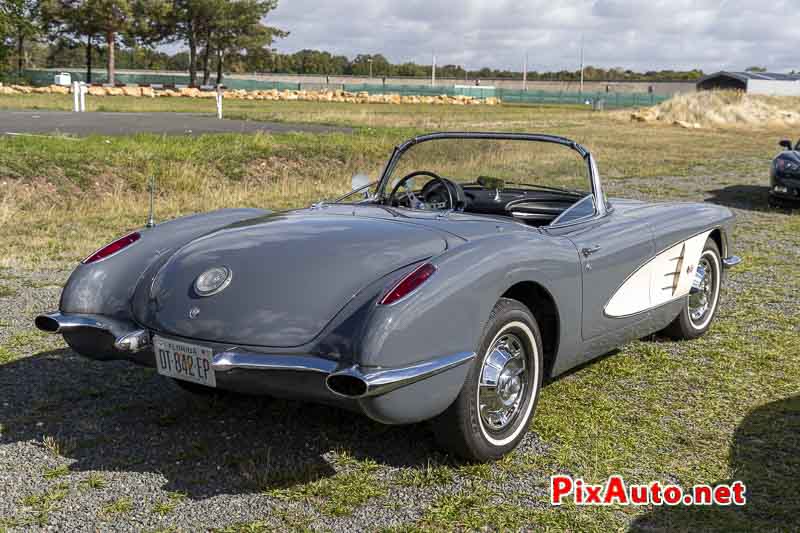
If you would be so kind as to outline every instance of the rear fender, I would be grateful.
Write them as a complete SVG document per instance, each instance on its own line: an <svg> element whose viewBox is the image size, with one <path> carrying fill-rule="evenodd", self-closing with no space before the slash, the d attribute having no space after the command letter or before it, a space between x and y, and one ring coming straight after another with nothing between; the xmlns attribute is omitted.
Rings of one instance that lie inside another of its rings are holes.
<svg viewBox="0 0 800 533"><path fill-rule="evenodd" d="M375 305L367 321L358 356L362 369L402 367L462 352L476 353L491 311L497 301L510 288L521 281L535 281L550 293L558 305L561 322L559 344L559 353L576 352L575 339L580 339L580 289L577 251L567 239L543 237L526 232L515 232L472 241L431 260L438 270L413 295L390 306ZM463 386L470 364L464 364L443 373L381 396L360 399L358 404L371 418L388 423L408 423L430 418L444 411L456 398Z"/></svg>
<svg viewBox="0 0 800 533"><path fill-rule="evenodd" d="M101 315L120 320L131 320L130 302L135 289L145 272L156 263L162 262L181 246L198 237L241 220L266 215L269 211L258 209L224 209L211 212L183 217L159 224L152 228L139 229L142 238L121 252L91 264L80 263L70 276L62 293L59 308L62 313L89 314Z"/></svg>
<svg viewBox="0 0 800 533"><path fill-rule="evenodd" d="M455 248L431 260L438 270L410 297L388 306L376 305L368 318L358 362L365 366L392 367L408 365L454 353L476 351L493 306L507 290L518 282L533 281L545 288L555 299L563 320L574 321L580 314L580 274L577 253L573 245L566 239L540 236L531 232L514 232L475 240ZM560 345L568 346L571 329L562 327Z"/></svg>

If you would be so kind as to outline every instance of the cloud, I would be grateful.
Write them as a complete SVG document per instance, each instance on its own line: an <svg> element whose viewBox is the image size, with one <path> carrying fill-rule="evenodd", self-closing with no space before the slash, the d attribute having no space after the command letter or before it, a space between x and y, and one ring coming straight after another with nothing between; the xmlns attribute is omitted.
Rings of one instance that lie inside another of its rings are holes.
<svg viewBox="0 0 800 533"><path fill-rule="evenodd" d="M491 0L367 0L340 0L333 2L314 0L280 0L278 8L268 16L267 23L292 32L290 36L276 43L277 50L291 52L306 48L321 49L352 57L360 53L382 53L394 62L414 61L429 64L434 53L439 64L455 63L475 69L484 66L521 70L524 54L529 53L531 70L578 69L581 35L585 41L585 63L602 67L620 66L639 70L701 68L707 71L742 69L756 64L777 71L800 69L800 58L796 50L797 29L800 25L800 13L795 0L648 0Z"/></svg>

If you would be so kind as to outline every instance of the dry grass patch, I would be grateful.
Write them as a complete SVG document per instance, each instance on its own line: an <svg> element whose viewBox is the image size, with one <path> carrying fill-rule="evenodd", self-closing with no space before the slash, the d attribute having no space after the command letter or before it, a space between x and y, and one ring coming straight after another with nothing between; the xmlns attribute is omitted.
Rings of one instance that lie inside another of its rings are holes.
<svg viewBox="0 0 800 533"><path fill-rule="evenodd" d="M779 97L747 94L739 91L705 91L695 93L679 94L656 106L636 111L631 115L619 111L616 116L630 116L635 120L646 122L659 122L691 128L712 127L735 128L770 128L796 126L800 123L800 97Z"/></svg>

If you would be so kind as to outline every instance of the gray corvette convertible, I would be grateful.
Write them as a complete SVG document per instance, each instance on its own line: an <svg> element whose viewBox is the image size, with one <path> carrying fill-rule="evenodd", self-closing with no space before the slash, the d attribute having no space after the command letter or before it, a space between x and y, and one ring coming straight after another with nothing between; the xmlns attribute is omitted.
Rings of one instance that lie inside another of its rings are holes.
<svg viewBox="0 0 800 533"><path fill-rule="evenodd" d="M125 359L150 366L190 391L201 394L221 390L324 402L351 409L387 425L430 421L439 443L469 460L488 461L509 452L521 441L531 421L543 382L631 340L658 332L679 340L698 337L708 330L717 312L725 270L740 261L731 252L732 213L724 207L697 203L651 203L606 197L593 156L581 145L561 137L534 134L438 133L413 138L395 149L378 180L371 184L354 177L354 191L338 200L320 202L308 208L279 213L256 209L228 209L176 219L133 231L89 255L73 272L63 291L58 311L35 318L40 330L61 334L76 352L97 360Z"/></svg>

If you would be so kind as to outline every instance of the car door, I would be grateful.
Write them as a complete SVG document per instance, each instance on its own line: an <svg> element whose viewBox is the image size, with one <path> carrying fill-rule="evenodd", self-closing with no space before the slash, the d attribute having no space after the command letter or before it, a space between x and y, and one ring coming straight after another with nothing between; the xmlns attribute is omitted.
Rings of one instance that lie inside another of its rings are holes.
<svg viewBox="0 0 800 533"><path fill-rule="evenodd" d="M635 271L653 257L655 245L650 227L640 222L636 223L611 210L603 216L590 218L562 227L551 227L546 231L567 237L575 246L581 265L582 306L581 327L585 356L590 357L606 351L638 335L646 334L649 311L636 312L625 316L609 316L605 311L606 306L618 290ZM641 298L649 298L648 293L642 292Z"/></svg>

